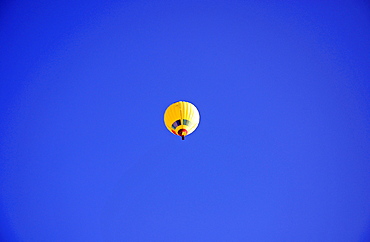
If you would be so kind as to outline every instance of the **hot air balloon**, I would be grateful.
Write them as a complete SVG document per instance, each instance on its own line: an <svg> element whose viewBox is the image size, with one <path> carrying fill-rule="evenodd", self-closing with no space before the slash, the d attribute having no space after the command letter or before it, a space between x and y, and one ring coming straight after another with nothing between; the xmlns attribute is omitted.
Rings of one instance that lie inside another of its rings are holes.
<svg viewBox="0 0 370 242"><path fill-rule="evenodd" d="M198 125L200 120L200 116L198 111L196 107L191 103L184 101L179 101L170 105L166 110L164 116L164 122L168 130L174 134L182 137L182 140L184 140L186 135L190 134L196 129Z"/></svg>

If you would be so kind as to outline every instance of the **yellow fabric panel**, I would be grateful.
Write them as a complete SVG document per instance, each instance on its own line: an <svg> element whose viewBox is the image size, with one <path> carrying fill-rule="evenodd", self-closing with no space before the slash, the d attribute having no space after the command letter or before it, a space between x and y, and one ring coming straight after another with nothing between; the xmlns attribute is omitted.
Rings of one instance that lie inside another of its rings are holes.
<svg viewBox="0 0 370 242"><path fill-rule="evenodd" d="M179 101L170 105L166 110L164 116L164 121L167 128L172 133L173 129L176 133L181 129L185 129L188 131L188 135L194 131L197 127L199 123L200 119L200 116L198 111L196 107L191 103L183 101ZM175 130L172 126L174 124L173 123L177 121L177 120L181 120L181 125L177 126ZM185 119L191 121L190 126L184 125L183 124L183 119Z"/></svg>

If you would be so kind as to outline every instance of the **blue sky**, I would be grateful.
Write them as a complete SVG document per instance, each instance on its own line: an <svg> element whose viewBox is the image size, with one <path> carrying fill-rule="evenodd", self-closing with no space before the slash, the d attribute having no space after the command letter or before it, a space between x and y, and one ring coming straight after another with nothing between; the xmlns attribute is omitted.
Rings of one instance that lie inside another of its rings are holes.
<svg viewBox="0 0 370 242"><path fill-rule="evenodd" d="M6 1L0 5L0 189L0 238L4 241L351 241L370 241L370 229L370 5L364 1L132 1L20 1ZM168 105L179 100L189 101L197 105L201 118L199 128L184 141L168 131L163 123L163 114Z"/></svg>

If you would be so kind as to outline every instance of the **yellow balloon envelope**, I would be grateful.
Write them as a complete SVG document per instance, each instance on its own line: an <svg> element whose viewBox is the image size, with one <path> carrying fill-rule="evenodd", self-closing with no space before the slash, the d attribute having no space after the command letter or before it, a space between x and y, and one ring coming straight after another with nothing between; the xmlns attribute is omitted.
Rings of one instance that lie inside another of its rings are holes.
<svg viewBox="0 0 370 242"><path fill-rule="evenodd" d="M200 120L200 116L198 111L196 107L191 103L183 101L179 101L170 105L166 110L164 116L164 122L168 130L174 134L182 137L183 141L185 136L190 134L196 129L198 125Z"/></svg>

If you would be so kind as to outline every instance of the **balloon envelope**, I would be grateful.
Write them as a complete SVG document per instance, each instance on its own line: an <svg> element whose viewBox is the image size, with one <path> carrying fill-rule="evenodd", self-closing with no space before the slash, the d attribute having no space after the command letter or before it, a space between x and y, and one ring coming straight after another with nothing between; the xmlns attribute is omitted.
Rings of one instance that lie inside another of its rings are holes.
<svg viewBox="0 0 370 242"><path fill-rule="evenodd" d="M190 134L196 129L198 125L200 120L200 116L198 111L196 107L192 103L183 101L179 101L172 104L166 109L164 116L164 121L166 126L169 131L176 135L182 136L183 140L185 136Z"/></svg>

